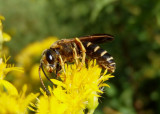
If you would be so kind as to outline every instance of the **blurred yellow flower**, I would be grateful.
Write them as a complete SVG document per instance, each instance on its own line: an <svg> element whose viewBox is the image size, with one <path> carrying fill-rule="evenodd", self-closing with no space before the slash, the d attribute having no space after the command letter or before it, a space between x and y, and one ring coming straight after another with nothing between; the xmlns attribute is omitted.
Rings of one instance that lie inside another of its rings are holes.
<svg viewBox="0 0 160 114"><path fill-rule="evenodd" d="M3 52L2 48L3 42L10 41L11 39L11 38L8 34L3 32L3 27L1 19L2 20L6 19L4 17L0 15L0 58L2 55L2 50Z"/></svg>
<svg viewBox="0 0 160 114"><path fill-rule="evenodd" d="M37 71L38 73L37 69L39 69L39 63L35 64L34 64L31 69L30 74L32 80L40 82L38 81L40 81ZM42 78L44 80L46 78L42 72L41 70Z"/></svg>
<svg viewBox="0 0 160 114"><path fill-rule="evenodd" d="M10 41L11 39L11 37L6 33L4 33L2 29L3 29L2 21L1 20L5 20L5 18L4 17L0 15L0 37L0 41Z"/></svg>
<svg viewBox="0 0 160 114"><path fill-rule="evenodd" d="M32 93L26 96L25 95L27 88L27 86L25 85L22 90L22 92L18 95L12 95L9 93L4 92L0 91L1 92L0 97L0 114L24 114L28 113L27 110L28 110L28 106L32 100L34 100L38 95L39 94L34 94Z"/></svg>
<svg viewBox="0 0 160 114"><path fill-rule="evenodd" d="M89 113L93 113L99 103L98 102L98 98L103 92L102 88L103 86L107 86L109 87L110 86L106 84L103 82L107 80L112 77L114 77L110 74L106 74L107 70L102 74L101 75L102 69L98 64L97 66L96 61L89 61L89 62L88 66L84 65L84 66L80 68L75 65L76 64L70 65L65 64L65 66L66 74L62 73L60 76L62 81L57 80L52 78L52 82L58 87L54 87L52 91L49 87L49 90L52 96L47 96L42 90L43 96L40 97L37 107L38 107L38 114L45 114L49 113L54 114L56 113L61 114L75 114L84 113L84 109L88 108L89 112Z"/></svg>
<svg viewBox="0 0 160 114"><path fill-rule="evenodd" d="M0 14L0 20L5 20L4 16L1 16Z"/></svg>
<svg viewBox="0 0 160 114"><path fill-rule="evenodd" d="M3 32L2 34L3 38L3 42L4 40L6 42L11 40L11 36L6 33Z"/></svg>
<svg viewBox="0 0 160 114"><path fill-rule="evenodd" d="M2 30L2 21L1 20L5 20L5 18L4 17L0 15L0 31Z"/></svg>
<svg viewBox="0 0 160 114"><path fill-rule="evenodd" d="M20 52L16 57L16 61L22 66L26 68L31 68L28 66L32 65L34 57L35 58L39 58L42 53L45 49L49 48L51 44L58 40L56 37L49 37L45 39L45 40L38 42L33 43L29 45Z"/></svg>

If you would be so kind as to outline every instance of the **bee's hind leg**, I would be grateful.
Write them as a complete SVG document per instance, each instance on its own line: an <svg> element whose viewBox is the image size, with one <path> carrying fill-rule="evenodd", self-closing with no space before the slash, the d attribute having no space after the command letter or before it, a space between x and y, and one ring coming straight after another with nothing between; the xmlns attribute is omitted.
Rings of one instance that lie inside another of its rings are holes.
<svg viewBox="0 0 160 114"><path fill-rule="evenodd" d="M86 50L81 41L77 38L75 38L76 43L77 43L80 48L82 52L82 65L86 64L85 63L86 54Z"/></svg>

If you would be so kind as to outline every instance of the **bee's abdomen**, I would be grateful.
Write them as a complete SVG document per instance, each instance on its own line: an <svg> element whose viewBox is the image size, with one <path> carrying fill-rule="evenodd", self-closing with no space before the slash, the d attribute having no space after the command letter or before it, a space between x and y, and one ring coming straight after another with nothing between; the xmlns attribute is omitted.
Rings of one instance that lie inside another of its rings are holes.
<svg viewBox="0 0 160 114"><path fill-rule="evenodd" d="M82 42L86 50L86 52L87 56L88 56L93 59L96 59L98 64L103 67L103 68L108 69L109 72L114 72L116 67L116 65L113 58L106 50L102 49L97 45L95 44L90 43L92 42Z"/></svg>

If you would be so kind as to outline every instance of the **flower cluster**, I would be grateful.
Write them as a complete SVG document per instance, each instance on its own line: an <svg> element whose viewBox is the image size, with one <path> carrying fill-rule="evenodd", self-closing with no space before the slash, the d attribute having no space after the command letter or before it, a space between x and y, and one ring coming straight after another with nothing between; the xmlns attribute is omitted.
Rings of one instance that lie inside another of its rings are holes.
<svg viewBox="0 0 160 114"><path fill-rule="evenodd" d="M39 95L37 94L32 94L32 93L26 96L25 95L27 88L26 84L23 88L21 93L20 94L16 93L17 94L13 95L12 91L10 91L7 93L0 90L0 107L1 105L0 112L2 114L13 114L28 113L28 107L31 101L32 101ZM1 87L3 86L1 85L0 85ZM7 86L6 84L5 86ZM12 88L13 90L13 87Z"/></svg>
<svg viewBox="0 0 160 114"><path fill-rule="evenodd" d="M65 64L65 67L66 73L63 73L60 75L61 81L60 81L56 79L52 79L52 82L57 86L52 88L54 89L49 88L49 90L51 94L51 96L47 96L42 90L43 96L39 97L39 101L37 105L38 111L39 114L56 113L64 113L68 114L69 113L73 114L80 113L84 113L85 108L88 108L89 113L93 113L99 103L98 102L98 97L104 92L101 88L105 86L109 87L109 85L103 82L114 76L107 74L106 75L107 70L103 73L102 74L102 69L98 64L97 66L96 61L91 60L87 65L80 66L82 67L78 67L74 64L70 64L72 65ZM81 64L81 63L82 62L78 63Z"/></svg>
<svg viewBox="0 0 160 114"><path fill-rule="evenodd" d="M30 93L29 95L25 96L26 90L27 90L27 86L25 85L23 88L21 93L19 94L16 88L13 84L6 80L4 80L4 79L8 72L12 71L16 71L23 72L23 69L20 67L14 67L14 65L7 64L7 62L9 58L7 60L4 56L4 63L2 58L0 58L0 94L1 92L0 97L0 113L4 114L13 113L27 113L29 103L33 100L38 96L38 94L34 94Z"/></svg>

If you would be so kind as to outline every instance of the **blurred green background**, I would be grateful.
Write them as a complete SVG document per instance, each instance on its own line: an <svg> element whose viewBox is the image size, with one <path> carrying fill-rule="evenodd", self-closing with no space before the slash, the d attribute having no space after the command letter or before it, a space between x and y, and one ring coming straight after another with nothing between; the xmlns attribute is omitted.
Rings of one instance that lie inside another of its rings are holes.
<svg viewBox="0 0 160 114"><path fill-rule="evenodd" d="M37 42L42 40L49 36L55 36L59 38L65 38L76 37L100 33L107 33L115 36L115 40L101 46L105 49L113 56L116 62L117 66L116 72L114 74L115 78L110 79L109 84L112 88L105 88L105 92L100 100L100 104L95 113L96 114L108 113L109 114L118 114L119 112L123 114L156 114L160 113L160 49L160 0L142 0L138 1L132 0L0 0L0 14L5 17L5 21L3 21L4 31L11 35L12 39L9 43L5 43L5 46L9 48L9 55L13 56L10 61L15 63L15 57L28 45L33 42ZM41 56L37 60L38 62ZM39 81L35 83L41 83Z"/></svg>

